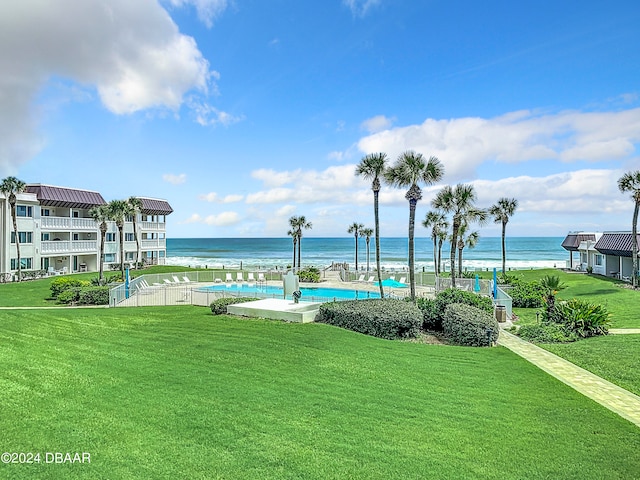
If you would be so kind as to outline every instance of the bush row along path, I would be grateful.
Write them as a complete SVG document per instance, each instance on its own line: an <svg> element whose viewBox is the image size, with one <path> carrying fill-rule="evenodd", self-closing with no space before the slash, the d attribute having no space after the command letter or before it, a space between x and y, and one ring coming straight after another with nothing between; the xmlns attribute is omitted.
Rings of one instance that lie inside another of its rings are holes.
<svg viewBox="0 0 640 480"><path fill-rule="evenodd" d="M586 396L640 427L640 397L587 371L560 357L537 346L525 341L514 335L501 329L498 344L507 348L549 374ZM627 332L612 330L612 333L640 333L635 331Z"/></svg>

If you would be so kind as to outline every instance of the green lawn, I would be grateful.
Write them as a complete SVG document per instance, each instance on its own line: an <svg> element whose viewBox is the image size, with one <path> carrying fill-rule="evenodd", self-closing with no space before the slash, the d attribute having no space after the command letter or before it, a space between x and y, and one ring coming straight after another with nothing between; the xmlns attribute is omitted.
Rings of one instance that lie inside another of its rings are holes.
<svg viewBox="0 0 640 480"><path fill-rule="evenodd" d="M503 478L624 479L640 477L640 429L581 395L505 349L450 347L380 340L320 324L293 324L212 316L206 308L176 307L98 310L75 309L0 311L0 424L2 451L33 452L91 452L90 465L0 465L0 478L285 478Z"/></svg>
<svg viewBox="0 0 640 480"><path fill-rule="evenodd" d="M609 335L605 337L595 337L568 344L543 344L542 347L607 380L640 396L640 335Z"/></svg>

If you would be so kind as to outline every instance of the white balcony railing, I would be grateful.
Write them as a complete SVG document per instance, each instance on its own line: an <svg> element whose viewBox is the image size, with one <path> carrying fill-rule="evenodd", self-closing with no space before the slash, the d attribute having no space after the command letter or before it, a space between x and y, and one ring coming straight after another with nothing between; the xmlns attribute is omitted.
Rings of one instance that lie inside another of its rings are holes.
<svg viewBox="0 0 640 480"><path fill-rule="evenodd" d="M150 240L141 240L141 249L144 250L149 250L166 249L166 239L152 239Z"/></svg>
<svg viewBox="0 0 640 480"><path fill-rule="evenodd" d="M158 231L162 231L166 230L166 224L164 223L152 222L140 222L139 225L140 229L144 231L149 230Z"/></svg>
<svg viewBox="0 0 640 480"><path fill-rule="evenodd" d="M97 251L98 247L98 242L94 240L89 240L87 241L45 241L41 242L41 253L45 254L58 253L62 254L77 253L93 253Z"/></svg>
<svg viewBox="0 0 640 480"><path fill-rule="evenodd" d="M92 219L84 218L54 217L48 216L50 217L41 217L41 228L44 230L89 230L94 231L98 229L96 222Z"/></svg>

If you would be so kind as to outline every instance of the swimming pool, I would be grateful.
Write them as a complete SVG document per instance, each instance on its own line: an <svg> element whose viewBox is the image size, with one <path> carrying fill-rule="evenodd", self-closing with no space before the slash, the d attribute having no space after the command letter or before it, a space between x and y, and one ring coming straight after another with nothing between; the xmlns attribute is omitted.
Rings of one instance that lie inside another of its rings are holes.
<svg viewBox="0 0 640 480"><path fill-rule="evenodd" d="M380 293L365 291L316 287L301 287L302 296L301 301L330 301L334 299L345 300L376 298L380 298ZM282 298L283 294L283 289L279 287L270 285L226 284L203 287L199 290L211 292L226 292L236 296L277 297ZM292 298L289 295L288 299Z"/></svg>

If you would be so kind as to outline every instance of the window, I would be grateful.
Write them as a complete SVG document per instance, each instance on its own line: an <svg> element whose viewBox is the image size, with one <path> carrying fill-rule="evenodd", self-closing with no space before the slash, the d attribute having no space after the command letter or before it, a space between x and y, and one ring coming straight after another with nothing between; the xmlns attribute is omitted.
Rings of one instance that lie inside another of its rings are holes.
<svg viewBox="0 0 640 480"><path fill-rule="evenodd" d="M21 269L32 269L32 258L28 257L30 258L21 258L20 265L21 263ZM11 262L11 270L17 270L17 259L12 257Z"/></svg>
<svg viewBox="0 0 640 480"><path fill-rule="evenodd" d="M75 218L79 218L79 212L77 211L73 211L72 213L72 217Z"/></svg>
<svg viewBox="0 0 640 480"><path fill-rule="evenodd" d="M29 244L33 242L33 233L31 232L18 232L18 237L21 244ZM15 245L16 241L15 232L11 231L11 243Z"/></svg>
<svg viewBox="0 0 640 480"><path fill-rule="evenodd" d="M125 233L125 241L135 241L134 234L132 233Z"/></svg>
<svg viewBox="0 0 640 480"><path fill-rule="evenodd" d="M16 216L21 217L33 217L33 206L17 205L16 208Z"/></svg>
<svg viewBox="0 0 640 480"><path fill-rule="evenodd" d="M116 240L116 234L114 233L108 233L110 232L106 233L105 241L108 242L115 242Z"/></svg>
<svg viewBox="0 0 640 480"><path fill-rule="evenodd" d="M136 260L135 259L135 252L126 252L125 255L125 260L130 261Z"/></svg>
<svg viewBox="0 0 640 480"><path fill-rule="evenodd" d="M125 217L125 221L128 222L133 222L134 220L133 216L131 215L126 215Z"/></svg>
<svg viewBox="0 0 640 480"><path fill-rule="evenodd" d="M108 263L113 262L115 262L116 258L114 253L109 253L104 255L104 261Z"/></svg>
<svg viewBox="0 0 640 480"><path fill-rule="evenodd" d="M581 252L580 255L580 259L581 263L587 263L587 254L583 252Z"/></svg>
<svg viewBox="0 0 640 480"><path fill-rule="evenodd" d="M77 233L73 233L73 239L74 241L78 241L79 239L79 234Z"/></svg>
<svg viewBox="0 0 640 480"><path fill-rule="evenodd" d="M42 216L50 216L50 209L42 209Z"/></svg>
<svg viewBox="0 0 640 480"><path fill-rule="evenodd" d="M49 241L50 239L50 234L48 233L41 233L41 241Z"/></svg>
<svg viewBox="0 0 640 480"><path fill-rule="evenodd" d="M598 254L596 254L595 257L595 265L600 266L602 265L603 256Z"/></svg>

